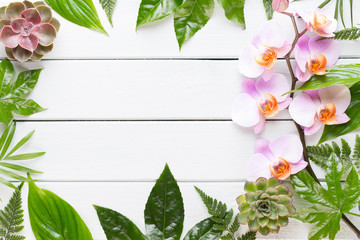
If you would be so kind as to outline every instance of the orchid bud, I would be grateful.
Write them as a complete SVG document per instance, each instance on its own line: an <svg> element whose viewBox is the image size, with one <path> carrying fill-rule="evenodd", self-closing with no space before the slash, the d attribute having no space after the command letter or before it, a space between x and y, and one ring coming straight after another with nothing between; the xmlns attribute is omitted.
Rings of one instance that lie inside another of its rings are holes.
<svg viewBox="0 0 360 240"><path fill-rule="evenodd" d="M289 0L273 0L272 3L272 7L274 11L279 12L284 12L289 6Z"/></svg>

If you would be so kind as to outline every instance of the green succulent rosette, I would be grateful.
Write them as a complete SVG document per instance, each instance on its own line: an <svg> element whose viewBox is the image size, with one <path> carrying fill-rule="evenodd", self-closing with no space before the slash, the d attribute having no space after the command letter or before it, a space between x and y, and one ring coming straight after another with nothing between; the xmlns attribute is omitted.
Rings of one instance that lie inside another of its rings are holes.
<svg viewBox="0 0 360 240"><path fill-rule="evenodd" d="M265 179L267 178L260 178L253 182L246 182L244 188L246 193L238 197L237 200L239 207L240 214L238 216L238 220L240 224L247 225L252 232L259 232L263 235L267 235L270 233L278 233L280 229L288 224L288 217L293 215L296 211L295 207L293 205L292 193L287 186L281 185L279 180L276 178Z"/></svg>

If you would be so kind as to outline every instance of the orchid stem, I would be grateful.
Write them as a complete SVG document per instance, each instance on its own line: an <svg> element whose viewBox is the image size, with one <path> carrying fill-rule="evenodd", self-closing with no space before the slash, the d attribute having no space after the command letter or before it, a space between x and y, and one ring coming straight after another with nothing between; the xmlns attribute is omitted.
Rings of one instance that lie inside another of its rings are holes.
<svg viewBox="0 0 360 240"><path fill-rule="evenodd" d="M296 84L298 80L295 75L291 63L290 57L298 41L301 37L303 35L306 33L307 29L304 29L300 34L299 32L294 15L292 14L285 14L287 15L291 18L292 24L295 32L295 36L290 50L285 56L285 58L289 72L291 76L292 82L291 91L295 90ZM310 176L311 175L316 182L320 184L320 182L312 168L310 163L306 146L306 143L304 131L302 127L293 120L294 123L296 127L303 147L303 154L304 160L308 163L306 169ZM342 215L342 219L347 225L357 236L360 240L360 230L352 223L348 217L343 214ZM291 99L295 95L293 91L290 95ZM360 215L355 214L349 212L349 214L354 215L360 217Z"/></svg>

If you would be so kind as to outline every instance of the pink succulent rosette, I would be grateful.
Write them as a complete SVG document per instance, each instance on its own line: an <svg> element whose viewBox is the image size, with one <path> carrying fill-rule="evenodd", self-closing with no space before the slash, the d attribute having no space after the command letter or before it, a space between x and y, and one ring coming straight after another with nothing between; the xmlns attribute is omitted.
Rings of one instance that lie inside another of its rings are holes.
<svg viewBox="0 0 360 240"><path fill-rule="evenodd" d="M310 79L313 74L320 75L326 74L326 69L335 65L339 57L340 53L339 45L337 41L330 39L318 41L321 37L319 36L315 36L311 38L304 34L299 40L294 49L294 55L296 60L298 64L296 70L296 76L300 82L304 82Z"/></svg>
<svg viewBox="0 0 360 240"><path fill-rule="evenodd" d="M245 46L239 57L239 71L245 76L251 78L255 78L261 75L265 81L269 80L272 75L274 70L274 66L276 62L278 57L284 57L288 53L292 46L285 40L285 36L282 30L280 25L273 20L269 20L265 24L259 32L257 36L254 37L252 44Z"/></svg>
<svg viewBox="0 0 360 240"><path fill-rule="evenodd" d="M242 82L242 92L236 99L233 105L232 114L232 120L239 125L243 127L253 127L256 134L260 133L265 128L266 118L275 116L279 112L287 108L291 101L290 95L282 95L290 90L289 82L283 74L274 74L267 82L262 78L257 80L245 78Z"/></svg>
<svg viewBox="0 0 360 240"><path fill-rule="evenodd" d="M52 12L44 3L40 2L35 3L35 5L27 1L22 2L17 2L11 3L6 7L0 8L0 42L6 47L6 51L8 58L17 60L21 62L24 62L30 59L35 60L40 60L44 55L52 50L54 40L55 40L60 25L57 20L52 17Z"/></svg>
<svg viewBox="0 0 360 240"><path fill-rule="evenodd" d="M306 9L297 8L296 11L296 15L301 17L309 31L314 32L319 35L323 37L331 37L335 36L334 32L336 31L337 27L337 20L329 15L322 9L317 8L311 11L310 11Z"/></svg>
<svg viewBox="0 0 360 240"><path fill-rule="evenodd" d="M303 149L302 144L298 136L294 134L290 134L279 137L270 143L268 140L261 138L257 138L255 145L255 153L249 162L248 167L248 174L247 181L254 181L260 177L264 177L268 179L272 177L276 177L280 180L284 180L290 176L291 174L295 174L303 169L307 166L307 162L303 161Z"/></svg>
<svg viewBox="0 0 360 240"><path fill-rule="evenodd" d="M291 116L299 125L303 126L305 135L311 135L315 133L324 125L332 125L345 123L350 120L345 112L349 105L351 100L350 90L346 86L340 85L338 86L332 86L318 90L310 91L306 91L295 97L289 107L289 111Z"/></svg>

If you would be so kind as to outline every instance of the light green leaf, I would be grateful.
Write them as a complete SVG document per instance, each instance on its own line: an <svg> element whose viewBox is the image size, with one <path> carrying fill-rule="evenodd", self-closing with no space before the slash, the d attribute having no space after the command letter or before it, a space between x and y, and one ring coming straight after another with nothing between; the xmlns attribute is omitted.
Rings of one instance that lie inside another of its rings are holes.
<svg viewBox="0 0 360 240"><path fill-rule="evenodd" d="M342 85L351 85L360 81L360 64L349 64L345 65L338 65L333 67L327 74L323 75L314 75L306 82L300 87L292 92L299 91L314 90L324 88L329 86Z"/></svg>
<svg viewBox="0 0 360 240"><path fill-rule="evenodd" d="M212 15L214 8L214 0L186 0L177 10L175 14L174 21L175 32L179 46L180 50L183 44L183 43L189 39L198 31L203 27L204 27Z"/></svg>
<svg viewBox="0 0 360 240"><path fill-rule="evenodd" d="M42 173L42 172L35 170L25 167L14 164L4 162L0 161L0 166L1 166L11 169L22 172L29 173L39 174Z"/></svg>
<svg viewBox="0 0 360 240"><path fill-rule="evenodd" d="M34 182L28 182L29 186L28 205L30 221L33 232L37 240L93 240L92 236L88 228L79 215L71 205L50 191L38 188Z"/></svg>
<svg viewBox="0 0 360 240"><path fill-rule="evenodd" d="M3 159L12 141L15 131L16 127L16 123L14 122L8 126L9 128L9 130L6 137L6 142L5 140L4 144L1 144L2 146L1 150L0 159Z"/></svg>
<svg viewBox="0 0 360 240"><path fill-rule="evenodd" d="M323 132L318 144L320 144L324 142L335 138L351 132L359 128L360 126L360 110L359 112L360 106L360 83L357 83L350 88L351 96L351 101L349 106L345 113L347 114L350 119L351 120L346 123L337 125L326 125Z"/></svg>
<svg viewBox="0 0 360 240"><path fill-rule="evenodd" d="M107 33L101 23L94 5L92 0L45 0L48 5L61 16L69 21L81 26L94 30L107 35Z"/></svg>
<svg viewBox="0 0 360 240"><path fill-rule="evenodd" d="M110 209L94 205L95 210L96 209L99 220L108 240L119 240L117 239L126 240L146 240L146 237L141 232L135 224L126 217L119 213Z"/></svg>
<svg viewBox="0 0 360 240"><path fill-rule="evenodd" d="M210 240L208 239L215 240L220 239L222 232L213 227L215 223L209 218L203 220L198 223L191 229L189 231L184 238L184 240Z"/></svg>
<svg viewBox="0 0 360 240"><path fill-rule="evenodd" d="M183 0L142 0L139 8L136 27L139 27L141 25L159 20L171 14L172 13L182 4Z"/></svg>
<svg viewBox="0 0 360 240"><path fill-rule="evenodd" d="M308 237L309 240L319 240L327 237L331 240L335 239L335 237L337 233L340 229L340 222L342 214L334 212L335 213L326 213L322 215L323 217L314 225L313 226L310 231Z"/></svg>
<svg viewBox="0 0 360 240"><path fill-rule="evenodd" d="M112 19L115 8L116 8L117 0L99 0L100 3L107 16L109 21L111 25L112 27L113 25Z"/></svg>
<svg viewBox="0 0 360 240"><path fill-rule="evenodd" d="M272 0L263 0L263 4L265 9L266 15L268 20L272 19L273 15Z"/></svg>
<svg viewBox="0 0 360 240"><path fill-rule="evenodd" d="M28 134L19 141L14 147L6 156L5 158L11 155L12 154L21 147L31 138L35 131L34 129L33 131Z"/></svg>
<svg viewBox="0 0 360 240"><path fill-rule="evenodd" d="M328 160L328 162L329 162L326 169L325 173L326 173L325 177L328 187L327 191L331 196L334 201L336 201L336 205L339 206L341 203L343 196L343 194L341 186L341 180L344 173L344 169L341 161L339 157L334 153L333 152Z"/></svg>
<svg viewBox="0 0 360 240"><path fill-rule="evenodd" d="M147 237L152 240L161 240L166 239L179 240L183 230L184 212L184 208L183 201L180 190L167 164L164 170L153 188L147 201L144 213Z"/></svg>
<svg viewBox="0 0 360 240"><path fill-rule="evenodd" d="M343 199L341 210L343 212L348 212L356 206L360 201L360 191L359 178L357 173L355 169L353 168L352 168L346 179L345 184L343 191L344 198Z"/></svg>
<svg viewBox="0 0 360 240"><path fill-rule="evenodd" d="M46 153L44 152L36 152L32 153L29 153L14 155L4 158L4 160L27 160L37 158L42 156Z"/></svg>
<svg viewBox="0 0 360 240"><path fill-rule="evenodd" d="M245 30L246 25L245 22L244 10L245 0L218 0L219 4L222 6L225 11L225 14L228 19L236 23L238 23L242 25Z"/></svg>

